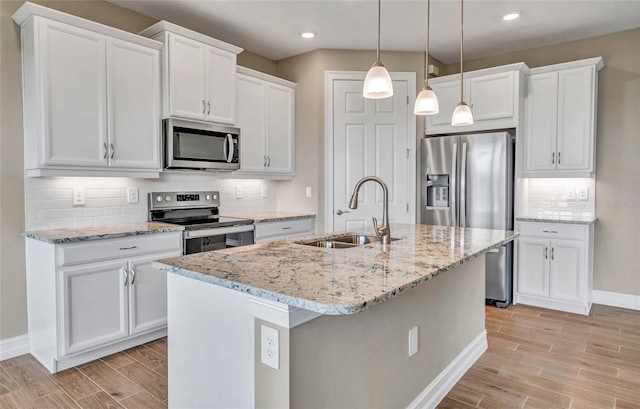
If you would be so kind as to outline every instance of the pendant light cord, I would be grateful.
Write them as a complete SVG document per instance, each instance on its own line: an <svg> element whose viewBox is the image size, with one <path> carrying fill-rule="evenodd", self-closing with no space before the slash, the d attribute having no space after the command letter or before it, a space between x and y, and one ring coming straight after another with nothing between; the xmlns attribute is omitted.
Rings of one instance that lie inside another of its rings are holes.
<svg viewBox="0 0 640 409"><path fill-rule="evenodd" d="M461 0L461 28L460 49L460 67L461 85L460 90L461 94L460 101L464 101L463 94L463 36L464 38L463 33L464 11L464 0Z"/></svg>
<svg viewBox="0 0 640 409"><path fill-rule="evenodd" d="M428 79L429 73L428 74L429 43L430 20L430 0L427 0L427 18L426 39L425 64L425 87L428 87Z"/></svg>
<svg viewBox="0 0 640 409"><path fill-rule="evenodd" d="M381 16L381 0L378 0L378 16L377 37L377 54L376 59L377 63L380 63L380 36Z"/></svg>

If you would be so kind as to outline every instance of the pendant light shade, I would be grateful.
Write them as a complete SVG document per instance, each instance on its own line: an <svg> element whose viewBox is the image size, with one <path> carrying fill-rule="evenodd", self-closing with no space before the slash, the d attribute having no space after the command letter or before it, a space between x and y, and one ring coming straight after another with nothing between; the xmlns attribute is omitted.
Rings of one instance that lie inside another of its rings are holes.
<svg viewBox="0 0 640 409"><path fill-rule="evenodd" d="M427 0L427 17L426 38L425 61L425 85L417 97L414 106L414 115L431 115L439 113L439 105L437 97L435 93L428 84L428 80L429 42L430 16L430 0Z"/></svg>
<svg viewBox="0 0 640 409"><path fill-rule="evenodd" d="M376 61L367 73L363 88L363 97L370 99L380 99L389 97L393 95L393 87L391 78L387 70L380 60L380 20L381 0L378 0L378 21L377 44L377 56Z"/></svg>
<svg viewBox="0 0 640 409"><path fill-rule="evenodd" d="M460 49L460 101L457 105L453 113L451 121L451 126L467 126L473 124L473 115L471 109L464 101L463 84L464 84L463 73L463 36L464 8L464 0L461 0L461 26Z"/></svg>

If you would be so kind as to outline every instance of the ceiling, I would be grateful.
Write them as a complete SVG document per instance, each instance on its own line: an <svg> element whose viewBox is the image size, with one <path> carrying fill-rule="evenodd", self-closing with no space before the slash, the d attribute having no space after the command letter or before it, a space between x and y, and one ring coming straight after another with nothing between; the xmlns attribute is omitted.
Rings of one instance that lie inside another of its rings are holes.
<svg viewBox="0 0 640 409"><path fill-rule="evenodd" d="M160 20L166 20L238 46L276 61L317 49L376 50L377 2L372 0L292 0L280 1L258 0L109 0L110 2ZM465 40L464 57L468 60L554 44L640 27L640 0L536 0L466 0L464 30ZM425 51L426 1L384 0L382 4L381 29L381 58L384 62L384 51ZM459 62L460 18L460 2L456 0L431 0L430 54L444 63ZM501 21L501 15L513 10L523 12L520 19L510 22ZM317 36L310 40L302 39L298 33L309 30L317 32Z"/></svg>

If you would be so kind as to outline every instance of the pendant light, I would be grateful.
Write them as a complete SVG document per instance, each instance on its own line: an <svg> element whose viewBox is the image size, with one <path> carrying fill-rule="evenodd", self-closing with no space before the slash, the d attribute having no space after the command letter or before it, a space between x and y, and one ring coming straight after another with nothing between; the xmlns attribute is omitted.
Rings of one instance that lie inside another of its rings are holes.
<svg viewBox="0 0 640 409"><path fill-rule="evenodd" d="M425 85L417 97L414 107L414 115L431 115L439 113L439 105L437 97L434 92L428 84L428 75L429 42L430 18L430 0L427 0L427 18L426 39L425 62Z"/></svg>
<svg viewBox="0 0 640 409"><path fill-rule="evenodd" d="M378 0L378 20L377 43L377 57L376 61L367 73L363 88L363 94L364 98L373 99L380 99L389 97L393 95L393 88L391 78L387 70L380 60L380 22L381 0Z"/></svg>
<svg viewBox="0 0 640 409"><path fill-rule="evenodd" d="M463 21L464 11L463 4L464 0L461 0L461 26L460 49L460 82L461 80L460 88L461 98L453 113L451 123L452 126L465 126L473 124L473 115L469 106L464 102L463 89Z"/></svg>

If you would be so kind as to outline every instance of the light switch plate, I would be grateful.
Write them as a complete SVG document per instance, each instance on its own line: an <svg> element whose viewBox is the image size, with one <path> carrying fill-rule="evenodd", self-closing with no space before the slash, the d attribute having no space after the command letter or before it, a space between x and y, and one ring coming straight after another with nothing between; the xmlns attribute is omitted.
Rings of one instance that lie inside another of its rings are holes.
<svg viewBox="0 0 640 409"><path fill-rule="evenodd" d="M312 196L312 187L308 186L307 188L306 186L306 196L307 198L311 198Z"/></svg>
<svg viewBox="0 0 640 409"><path fill-rule="evenodd" d="M72 192L73 202L72 201L73 206L84 206L86 202L85 197L85 189L83 188L74 188Z"/></svg>
<svg viewBox="0 0 640 409"><path fill-rule="evenodd" d="M412 356L417 353L418 345L418 329L417 327L413 327L409 332L408 337L408 356Z"/></svg>
<svg viewBox="0 0 640 409"><path fill-rule="evenodd" d="M567 187L567 192L566 192L568 201L569 200L575 200L576 196L576 191L574 187L569 187L568 189Z"/></svg>
<svg viewBox="0 0 640 409"><path fill-rule="evenodd" d="M261 362L266 365L275 369L279 369L279 335L278 330L267 326L261 325Z"/></svg>
<svg viewBox="0 0 640 409"><path fill-rule="evenodd" d="M139 201L139 191L137 187L131 187L127 188L127 202L130 204L138 203Z"/></svg>
<svg viewBox="0 0 640 409"><path fill-rule="evenodd" d="M261 188L261 197L263 198L267 198L268 196L268 187L267 185L263 185Z"/></svg>
<svg viewBox="0 0 640 409"><path fill-rule="evenodd" d="M589 200L588 199L588 187L578 187L577 190L577 194L578 200L583 201Z"/></svg>
<svg viewBox="0 0 640 409"><path fill-rule="evenodd" d="M241 185L237 185L236 188L236 198L238 199L242 199L243 197L243 186Z"/></svg>

